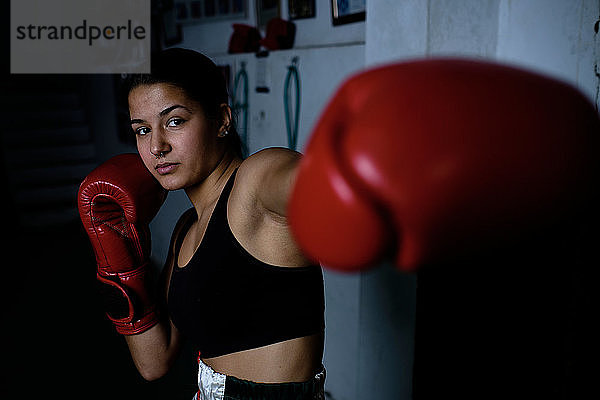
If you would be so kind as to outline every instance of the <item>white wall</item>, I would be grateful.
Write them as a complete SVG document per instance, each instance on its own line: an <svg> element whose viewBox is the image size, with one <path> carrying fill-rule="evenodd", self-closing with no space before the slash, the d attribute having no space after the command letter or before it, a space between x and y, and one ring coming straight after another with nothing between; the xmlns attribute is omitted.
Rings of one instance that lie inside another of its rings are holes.
<svg viewBox="0 0 600 400"><path fill-rule="evenodd" d="M407 59L419 58L431 55L459 55L475 57L493 57L495 50L495 39L497 31L498 0L482 0L478 1L462 0L447 1L443 0L408 0L400 2L393 0L370 0L367 5L366 48L366 60L368 65L372 65Z"/></svg>
<svg viewBox="0 0 600 400"><path fill-rule="evenodd" d="M225 55L212 58L217 64L233 66L234 75L239 71L241 62L245 62L249 80L249 148L251 153L266 147L275 146L287 147L287 141L283 100L284 84L292 58L298 58L297 68L300 78L301 105L298 138L298 151L302 150L317 118L329 98L344 78L364 67L364 44L342 46L295 49L271 52L264 60L267 64L269 79L269 93L259 93L255 91L257 60L254 55ZM293 89L290 94L294 101Z"/></svg>
<svg viewBox="0 0 600 400"><path fill-rule="evenodd" d="M592 100L597 102L598 79L595 68L600 52L594 25L600 14L600 3L596 0L409 0L400 2L393 0L370 0L367 5L366 42L366 64L370 65L413 58L439 56L459 56L485 58L534 70L574 84Z"/></svg>
<svg viewBox="0 0 600 400"><path fill-rule="evenodd" d="M598 59L600 55L598 37L594 30L594 24L600 17L600 3L596 0L558 0L512 1L504 0L500 1L496 59L501 61L536 70L574 84L594 102L598 105L598 78L596 74Z"/></svg>

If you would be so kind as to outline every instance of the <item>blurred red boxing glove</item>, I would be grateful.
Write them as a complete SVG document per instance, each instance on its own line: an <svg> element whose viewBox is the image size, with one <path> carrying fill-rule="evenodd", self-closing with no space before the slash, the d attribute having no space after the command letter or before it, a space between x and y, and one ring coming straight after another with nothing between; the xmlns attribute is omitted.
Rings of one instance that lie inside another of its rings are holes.
<svg viewBox="0 0 600 400"><path fill-rule="evenodd" d="M142 333L158 323L154 301L153 290L149 288L147 275L149 266L150 242L149 222L153 219L166 197L166 192L152 176L137 154L123 154L112 158L92 171L81 184L78 196L78 204L81 219L94 249L97 263L97 279L104 284L107 306L107 314L119 333L128 335Z"/></svg>
<svg viewBox="0 0 600 400"><path fill-rule="evenodd" d="M446 59L410 62L382 67L359 74L346 82L329 103L314 130L301 163L289 205L289 220L296 239L307 255L328 266L344 270L352 270L375 264L389 250L395 251L395 263L401 269L411 271L422 265L465 255L492 246L500 247L526 232L545 227L563 218L584 202L597 167L597 142L600 124L594 107L575 89L554 80L529 72L485 62Z"/></svg>

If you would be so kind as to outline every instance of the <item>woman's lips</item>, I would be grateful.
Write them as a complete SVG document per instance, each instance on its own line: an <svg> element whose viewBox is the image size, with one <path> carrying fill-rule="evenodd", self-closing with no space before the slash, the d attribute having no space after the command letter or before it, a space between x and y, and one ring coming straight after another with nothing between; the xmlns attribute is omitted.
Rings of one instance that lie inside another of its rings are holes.
<svg viewBox="0 0 600 400"><path fill-rule="evenodd" d="M177 168L178 164L179 163L160 163L162 164L158 164L155 168L159 175L164 175L168 174L172 172Z"/></svg>

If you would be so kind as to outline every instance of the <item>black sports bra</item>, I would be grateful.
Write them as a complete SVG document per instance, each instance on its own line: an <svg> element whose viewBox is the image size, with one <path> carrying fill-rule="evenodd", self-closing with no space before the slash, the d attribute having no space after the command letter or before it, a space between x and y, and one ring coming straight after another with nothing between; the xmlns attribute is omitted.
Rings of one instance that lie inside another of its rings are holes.
<svg viewBox="0 0 600 400"><path fill-rule="evenodd" d="M168 296L168 308L173 322L180 332L194 343L203 358L209 358L263 346L324 331L324 292L322 271L319 265L303 267L281 267L268 264L256 259L243 248L231 232L227 218L227 203L237 170L232 175L223 190L207 226L203 240L193 256L185 267L174 266ZM175 261L184 238L194 220L193 216L186 219L175 243ZM181 218L191 214L187 212Z"/></svg>

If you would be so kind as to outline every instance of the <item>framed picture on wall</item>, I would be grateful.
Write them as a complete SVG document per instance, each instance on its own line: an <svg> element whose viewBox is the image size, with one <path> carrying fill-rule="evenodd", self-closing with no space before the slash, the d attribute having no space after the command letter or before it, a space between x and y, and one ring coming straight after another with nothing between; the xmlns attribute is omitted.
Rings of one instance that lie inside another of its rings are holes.
<svg viewBox="0 0 600 400"><path fill-rule="evenodd" d="M272 18L276 18L280 16L280 0L256 0L257 24L259 28L264 28L267 24Z"/></svg>
<svg viewBox="0 0 600 400"><path fill-rule="evenodd" d="M334 26L365 20L366 14L366 0L331 0L332 22Z"/></svg>
<svg viewBox="0 0 600 400"><path fill-rule="evenodd" d="M247 16L248 0L174 0L175 5L176 21L182 24L190 24L208 22L231 19L245 19Z"/></svg>
<svg viewBox="0 0 600 400"><path fill-rule="evenodd" d="M291 20L309 18L315 17L315 0L288 0L288 4L289 18Z"/></svg>

